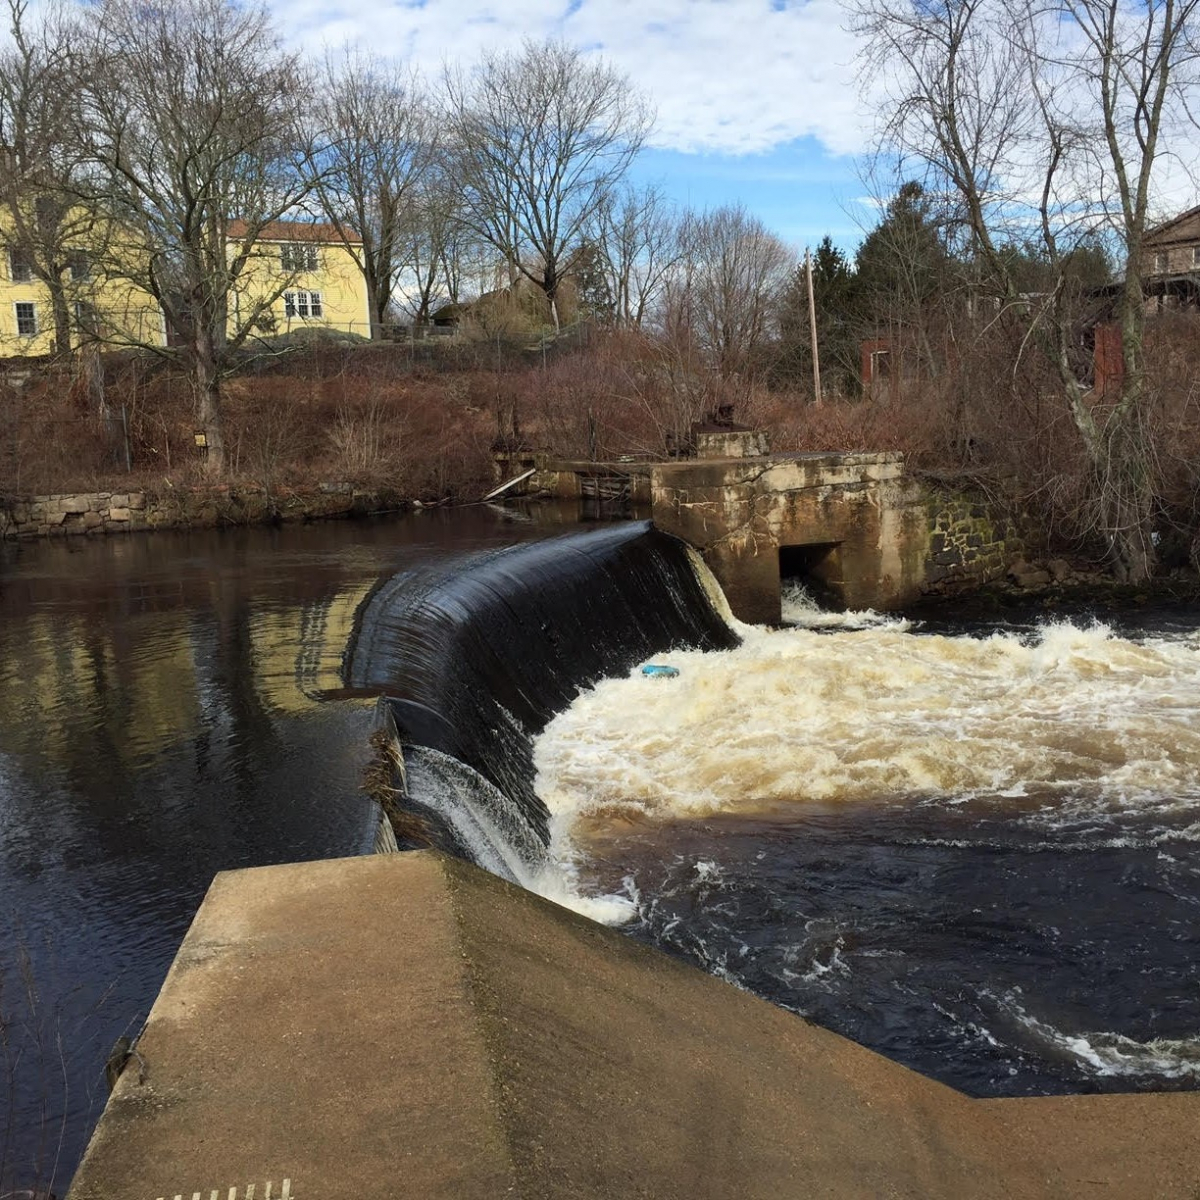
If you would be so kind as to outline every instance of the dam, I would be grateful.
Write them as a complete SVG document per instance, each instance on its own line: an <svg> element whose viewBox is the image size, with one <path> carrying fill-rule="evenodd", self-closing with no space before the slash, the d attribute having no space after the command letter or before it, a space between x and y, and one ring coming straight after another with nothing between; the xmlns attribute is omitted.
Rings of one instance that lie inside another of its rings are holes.
<svg viewBox="0 0 1200 1200"><path fill-rule="evenodd" d="M766 434L741 427L696 426L691 435L688 456L672 460L607 463L555 462L543 456L497 456L498 475L516 470L525 492L580 501L602 499L647 507L655 527L695 547L718 582L735 616L747 622L771 624L780 621L782 587L797 581L842 609L897 610L928 594L971 590L1004 577L1010 565L1028 551L1030 540L1019 519L994 504L973 481L933 485L912 475L899 452L769 453Z"/></svg>
<svg viewBox="0 0 1200 1200"><path fill-rule="evenodd" d="M346 1167L374 1153L421 1190L433 1170L506 1182L520 1194L553 1194L557 1180L633 1195L696 1159L722 1187L721 1161L767 1195L773 1182L820 1178L870 1195L885 1151L911 1194L967 1194L998 1168L991 1140L1022 1147L1012 1194L1068 1194L1099 1178L1123 1194L1171 1194L1192 1165L1173 1122L1195 1096L1197 1014L1188 939L1196 876L1195 616L1183 610L1118 619L945 628L867 612L830 613L785 590L778 630L737 622L692 550L641 523L570 530L498 523L479 541L452 541L449 515L376 526L237 536L229 564L213 575L215 540L180 541L180 555L122 566L107 547L85 548L105 618L123 610L122 671L96 677L96 688L169 680L123 759L103 759L116 725L88 733L99 705L61 704L6 764L79 754L115 785L103 807L123 821L120 794L134 787L142 816L101 837L122 850L159 831L154 859L185 846L177 876L198 860L159 944L171 958L215 867L280 863L220 876L122 1074L85 1171L131 1163L131 1135L198 1128L204 1103L225 1107L220 1132L163 1175L161 1153L138 1152L157 1174L129 1178L156 1196L202 1194L330 1194L299 1131L364 1118L370 1127ZM371 843L353 793L373 740L409 793L409 841L489 865L490 877L433 854L340 860ZM40 656L66 611L53 548L38 548L37 574L7 594L5 661L51 680ZM134 921L128 947L161 925L162 890L129 908L132 887L161 884L142 856L103 891ZM19 790L7 830L53 815L58 846L94 844L92 816L75 842L55 794L25 808ZM107 654L69 661L45 651L75 697ZM60 909L86 930L91 899L68 874ZM20 602L43 586L54 624L22 624ZM446 1141L397 1140L393 1129L441 1117ZM767 1133L789 1104L804 1116L783 1149ZM169 800L218 762L203 804ZM631 1123L610 1118L600 1099L625 1105L662 1154ZM1062 1157L1043 1157L1033 1126L1055 1132ZM642 677L646 660L674 665L677 679ZM231 1094L244 1089L254 1124L237 1120ZM32 894L31 871L0 884ZM228 1171L205 1165L224 1142ZM35 727L14 711L6 735ZM82 625L78 645L103 645Z"/></svg>

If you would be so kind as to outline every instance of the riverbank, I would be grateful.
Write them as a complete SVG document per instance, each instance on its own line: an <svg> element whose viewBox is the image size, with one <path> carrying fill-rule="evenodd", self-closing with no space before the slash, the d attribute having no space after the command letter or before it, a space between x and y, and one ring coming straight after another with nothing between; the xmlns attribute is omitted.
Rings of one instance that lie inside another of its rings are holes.
<svg viewBox="0 0 1200 1200"><path fill-rule="evenodd" d="M0 500L0 538L16 540L63 536L115 534L156 529L189 529L301 522L362 516L383 512L405 511L420 506L393 487L360 488L348 483L326 483L304 488L269 488L251 484L178 487L168 484L158 489L58 493Z"/></svg>

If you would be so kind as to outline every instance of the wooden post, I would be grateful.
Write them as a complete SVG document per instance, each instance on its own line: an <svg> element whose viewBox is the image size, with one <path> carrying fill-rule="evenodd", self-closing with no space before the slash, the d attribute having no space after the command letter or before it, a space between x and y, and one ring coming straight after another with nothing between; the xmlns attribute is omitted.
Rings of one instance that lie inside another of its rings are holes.
<svg viewBox="0 0 1200 1200"><path fill-rule="evenodd" d="M822 402L818 342L812 271L812 262L810 253L806 247L805 258L805 269L809 315L810 333L814 388L814 402L819 406Z"/></svg>

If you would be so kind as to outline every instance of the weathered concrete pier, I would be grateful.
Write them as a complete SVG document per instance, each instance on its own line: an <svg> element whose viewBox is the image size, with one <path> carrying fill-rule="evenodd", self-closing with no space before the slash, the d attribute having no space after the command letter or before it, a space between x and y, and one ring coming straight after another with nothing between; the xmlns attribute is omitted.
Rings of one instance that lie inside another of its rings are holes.
<svg viewBox="0 0 1200 1200"><path fill-rule="evenodd" d="M527 491L567 499L620 501L649 507L655 525L697 548L722 587L736 616L751 623L777 623L781 617L781 584L788 579L799 581L827 602L847 609L899 609L928 593L968 590L1004 577L1009 566L1029 549L1013 520L976 492L933 486L909 473L899 452L832 452L771 455L762 431L699 425L689 437L688 455L667 461L593 462L554 461L542 456L497 459L498 476L525 469Z"/></svg>
<svg viewBox="0 0 1200 1200"><path fill-rule="evenodd" d="M736 616L750 622L777 623L780 619L781 579L791 576L816 586L845 608L893 609L915 600L922 592L929 541L928 516L922 488L905 474L902 456L897 453L833 453L761 457L705 457L654 466L651 486L654 524L698 547L723 589Z"/></svg>
<svg viewBox="0 0 1200 1200"><path fill-rule="evenodd" d="M176 958L129 1065L120 1078L69 1193L69 1200L493 1200L499 1198L910 1197L916 1198L1193 1197L1200 1174L1200 1093L975 1101L645 946L453 859L419 852L246 870L218 875Z"/></svg>

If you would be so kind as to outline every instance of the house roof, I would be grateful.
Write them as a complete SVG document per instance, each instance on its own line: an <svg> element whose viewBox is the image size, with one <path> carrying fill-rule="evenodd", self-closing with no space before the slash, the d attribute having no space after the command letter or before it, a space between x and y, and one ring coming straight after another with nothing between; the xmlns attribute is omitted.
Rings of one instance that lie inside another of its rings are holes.
<svg viewBox="0 0 1200 1200"><path fill-rule="evenodd" d="M347 241L359 244L361 238L354 231L347 229L345 235L332 223L277 220L268 223L261 228L257 239L264 241L340 243ZM227 233L230 238L238 239L245 236L248 226L246 221L239 219L229 221Z"/></svg>
<svg viewBox="0 0 1200 1200"><path fill-rule="evenodd" d="M1168 238L1171 233L1178 226L1185 222L1192 221L1200 216L1200 205L1180 213L1150 230L1145 236L1145 242L1150 243Z"/></svg>

